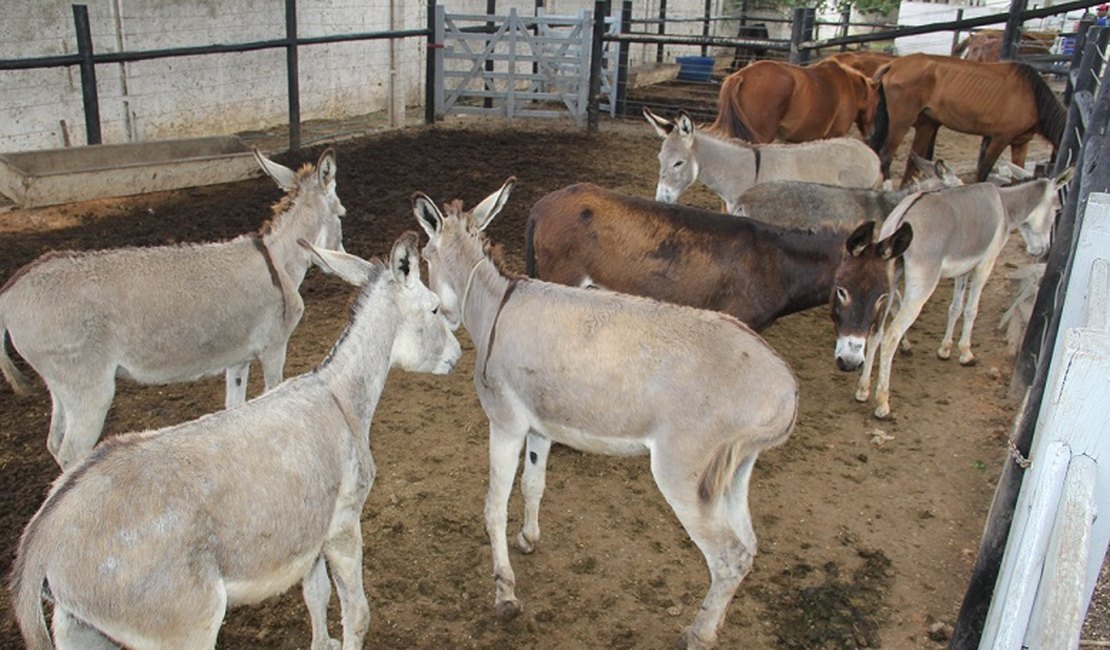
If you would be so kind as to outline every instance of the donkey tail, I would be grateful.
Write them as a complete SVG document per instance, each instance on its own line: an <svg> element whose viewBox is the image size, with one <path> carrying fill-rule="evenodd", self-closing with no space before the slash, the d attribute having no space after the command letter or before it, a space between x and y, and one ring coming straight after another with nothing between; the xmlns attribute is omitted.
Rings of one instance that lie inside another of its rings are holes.
<svg viewBox="0 0 1110 650"><path fill-rule="evenodd" d="M12 387L13 391L17 394L27 394L33 390L33 386L29 380L19 371L8 354L6 341L10 338L6 327L3 323L2 313L0 315L0 372Z"/></svg>
<svg viewBox="0 0 1110 650"><path fill-rule="evenodd" d="M526 275L530 278L536 278L536 265L534 239L536 216L534 212L530 214L526 223L525 234L525 269Z"/></svg>
<svg viewBox="0 0 1110 650"><path fill-rule="evenodd" d="M704 504L711 503L723 493L732 481L740 464L749 456L782 443L793 429L797 414L796 407L795 412L785 428L779 423L756 428L740 439L728 441L721 444L714 453L708 465L702 473L698 483L698 498Z"/></svg>
<svg viewBox="0 0 1110 650"><path fill-rule="evenodd" d="M709 129L717 133L728 137L741 139L748 142L757 142L746 116L740 105L739 96L740 87L743 81L743 76L739 72L731 75L724 80L720 92L718 102L718 113L716 119Z"/></svg>
<svg viewBox="0 0 1110 650"><path fill-rule="evenodd" d="M48 630L42 605L43 592L46 574L46 563L37 551L38 544L36 535L38 515L24 533L13 567L10 587L12 595L14 612L26 647L31 650L46 650L54 647Z"/></svg>

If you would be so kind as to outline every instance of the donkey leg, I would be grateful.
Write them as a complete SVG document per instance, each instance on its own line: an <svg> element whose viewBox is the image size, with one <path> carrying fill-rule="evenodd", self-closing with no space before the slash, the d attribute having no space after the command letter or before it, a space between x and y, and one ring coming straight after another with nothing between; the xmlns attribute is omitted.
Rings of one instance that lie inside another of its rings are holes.
<svg viewBox="0 0 1110 650"><path fill-rule="evenodd" d="M341 606L343 634L342 649L347 650L358 650L364 647L364 639L369 629L370 621L370 610L363 583L362 573L363 569L362 555L363 543L359 515L360 510L352 513L340 525L336 534L326 541L323 550L333 577Z"/></svg>
<svg viewBox="0 0 1110 650"><path fill-rule="evenodd" d="M897 344L918 317L924 305L935 289L939 279L939 269L927 269L915 273L906 268L904 272L905 282L903 300L884 332L880 345L880 364L877 383L875 417L882 419L890 415L889 396L891 367Z"/></svg>
<svg viewBox="0 0 1110 650"><path fill-rule="evenodd" d="M727 495L728 499L728 508L727 512L730 524L740 537L741 541L753 557L757 552L757 542L752 523L748 499L751 474L758 455L753 453L741 462L737 469Z"/></svg>
<svg viewBox="0 0 1110 650"><path fill-rule="evenodd" d="M98 630L77 619L67 610L56 604L52 619L52 627L55 644L58 650L67 650L71 648L75 650L118 650L118 646Z"/></svg>
<svg viewBox="0 0 1110 650"><path fill-rule="evenodd" d="M57 389L57 395L63 406L65 429L55 458L64 470L81 459L93 449L102 432L106 416L114 396L115 388L115 381L110 374L100 378L99 382L92 380L78 386L51 387L52 393Z"/></svg>
<svg viewBox="0 0 1110 650"><path fill-rule="evenodd" d="M250 366L250 361L238 365L229 367L225 370L225 407L229 408L243 404L246 400L248 378Z"/></svg>
<svg viewBox="0 0 1110 650"><path fill-rule="evenodd" d="M286 359L286 345L281 345L273 346L272 349L265 350L261 356L261 362L264 379L265 389L268 391L282 382L284 378L284 367Z"/></svg>
<svg viewBox="0 0 1110 650"><path fill-rule="evenodd" d="M746 493L742 500L729 495L707 504L701 502L697 494L697 480L689 471L688 466L695 460L680 449L666 449L662 447L652 454L651 467L657 484L691 538L704 555L711 577L710 587L693 621L678 643L690 649L712 648L716 643L718 631L737 588L752 566L755 549L746 545L736 527L750 529L750 512L729 512L733 509L746 508ZM740 484L747 487L747 478L734 477L733 488ZM746 466L750 462L745 459L741 464Z"/></svg>
<svg viewBox="0 0 1110 650"><path fill-rule="evenodd" d="M302 582L302 591L310 617L312 636L311 646L312 650L336 650L339 646L338 642L330 638L327 627L327 609L331 596L331 586L323 554L321 554Z"/></svg>
<svg viewBox="0 0 1110 650"><path fill-rule="evenodd" d="M551 440L534 431L529 431L526 440L525 461L522 475L521 486L524 503L524 521L522 529L517 538L517 546L522 553L530 554L541 537L538 519L538 513L545 486L546 465L551 446Z"/></svg>
<svg viewBox="0 0 1110 650"><path fill-rule="evenodd" d="M968 366L975 364L975 357L971 350L971 338L974 322L977 316L979 303L983 289L993 269L996 254L989 257L989 263L984 262L972 272L966 305L964 309L964 320L962 333L958 345L960 352L959 360L961 365Z"/></svg>
<svg viewBox="0 0 1110 650"><path fill-rule="evenodd" d="M527 434L523 429L527 426L507 427L494 423L491 419L489 447L489 482L484 512L486 528L491 544L495 586L495 610L498 617L504 620L515 618L520 612L520 606L515 596L515 576L509 560L506 529L508 504L521 450Z"/></svg>
<svg viewBox="0 0 1110 650"><path fill-rule="evenodd" d="M47 447L52 456L57 458L64 435L66 423L64 405L52 389L51 391L52 410L47 442Z"/></svg>
<svg viewBox="0 0 1110 650"><path fill-rule="evenodd" d="M855 398L858 402L866 402L870 395L871 376L876 353L884 334L886 324L892 314L901 308L902 300L902 293L896 288L901 275L897 272L893 284L892 297L887 301L882 314L868 336L864 353L864 363L861 369L856 391ZM893 306L897 299L897 307Z"/></svg>
<svg viewBox="0 0 1110 650"><path fill-rule="evenodd" d="M941 344L937 352L938 358L945 360L950 359L955 324L963 311L964 297L968 278L967 274L955 278L954 283L953 297L949 306L946 328Z"/></svg>

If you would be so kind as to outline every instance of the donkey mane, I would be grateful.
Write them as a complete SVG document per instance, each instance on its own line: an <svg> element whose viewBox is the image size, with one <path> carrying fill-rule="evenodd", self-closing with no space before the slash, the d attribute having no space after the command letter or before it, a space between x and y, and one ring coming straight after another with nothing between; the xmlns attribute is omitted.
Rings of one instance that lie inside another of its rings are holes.
<svg viewBox="0 0 1110 650"><path fill-rule="evenodd" d="M502 275L510 279L523 277L520 273L508 268L504 259L504 245L492 243L486 232L477 230L472 220L463 218L464 212L462 199L453 199L443 204L444 215L454 216L469 229L477 234L482 247L482 251L493 263L496 270Z"/></svg>
<svg viewBox="0 0 1110 650"><path fill-rule="evenodd" d="M1059 101L1051 89L1037 71L1026 63L1012 62L1019 74L1030 86L1034 96L1039 132L1051 142L1054 147L1059 146L1066 125L1067 115Z"/></svg>
<svg viewBox="0 0 1110 650"><path fill-rule="evenodd" d="M373 266L368 270L369 276L363 288L350 299L347 304L347 315L346 324L342 332L325 357L310 373L316 374L326 367L332 360L336 352L343 344L351 331L355 316L359 311L363 303L368 300L370 295L376 293L378 284L382 282L384 277L386 268L383 262L377 258L372 258L368 260Z"/></svg>
<svg viewBox="0 0 1110 650"><path fill-rule="evenodd" d="M315 165L306 162L296 173L293 187L271 206L271 218L264 221L257 231L259 235L264 236L272 232L275 221L279 220L291 209L301 192L305 179L311 176L315 171Z"/></svg>

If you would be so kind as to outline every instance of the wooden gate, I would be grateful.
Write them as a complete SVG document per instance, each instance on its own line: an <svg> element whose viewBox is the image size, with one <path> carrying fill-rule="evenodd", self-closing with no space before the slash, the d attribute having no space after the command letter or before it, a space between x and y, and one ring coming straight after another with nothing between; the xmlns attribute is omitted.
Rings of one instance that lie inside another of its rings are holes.
<svg viewBox="0 0 1110 650"><path fill-rule="evenodd" d="M592 18L586 11L574 16L521 16L514 7L507 16L447 14L442 6L436 7L435 63L435 111L437 119L449 114L472 114L497 115L512 120L517 117L560 117L569 113L581 126L586 120L592 36ZM600 108L615 115L618 47L605 42L602 70ZM612 33L619 29L619 16L606 18L606 29Z"/></svg>

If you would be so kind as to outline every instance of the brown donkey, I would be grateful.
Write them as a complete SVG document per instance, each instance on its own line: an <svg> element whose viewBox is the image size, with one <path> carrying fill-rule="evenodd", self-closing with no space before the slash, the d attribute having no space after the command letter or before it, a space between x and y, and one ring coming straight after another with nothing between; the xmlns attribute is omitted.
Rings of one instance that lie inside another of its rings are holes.
<svg viewBox="0 0 1110 650"><path fill-rule="evenodd" d="M843 354L862 355L864 339L881 312L892 282L892 261L906 249L912 238L910 227L900 229L882 242L872 243L875 222L859 224L829 223L814 228L792 229L690 207L671 205L610 191L591 184L576 184L547 195L533 206L526 228L526 263L529 276L573 286L596 286L730 314L759 331L782 316L831 302L838 335L837 354L838 364Z"/></svg>

